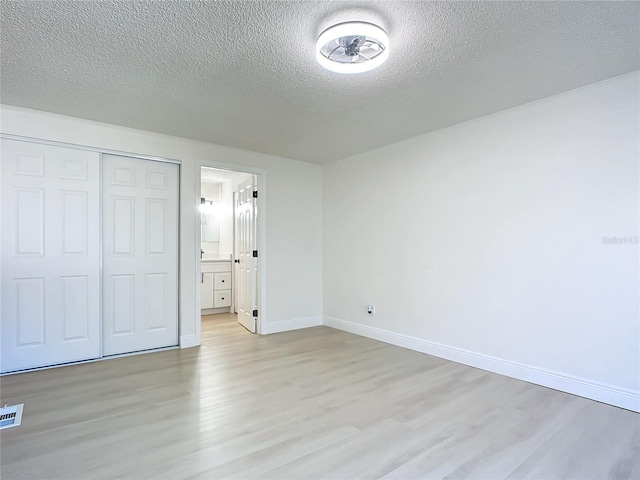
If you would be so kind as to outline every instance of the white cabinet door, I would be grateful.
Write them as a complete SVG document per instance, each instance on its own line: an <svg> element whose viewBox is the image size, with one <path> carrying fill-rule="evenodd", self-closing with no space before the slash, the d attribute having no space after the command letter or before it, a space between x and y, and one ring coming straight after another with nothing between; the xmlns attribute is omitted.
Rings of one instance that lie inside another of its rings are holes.
<svg viewBox="0 0 640 480"><path fill-rule="evenodd" d="M219 273L215 273L214 280L214 290L226 290L231 289L231 272L221 272Z"/></svg>
<svg viewBox="0 0 640 480"><path fill-rule="evenodd" d="M103 355L109 355L178 345L178 334L178 165L110 155L103 155Z"/></svg>
<svg viewBox="0 0 640 480"><path fill-rule="evenodd" d="M203 272L201 275L201 309L207 309L214 308L214 272Z"/></svg>
<svg viewBox="0 0 640 480"><path fill-rule="evenodd" d="M231 304L231 290L215 290L214 293L214 308L220 308L229 307Z"/></svg>
<svg viewBox="0 0 640 480"><path fill-rule="evenodd" d="M0 313L1 371L6 372L100 357L99 200L99 153L2 139L1 178L1 309Z"/></svg>
<svg viewBox="0 0 640 480"><path fill-rule="evenodd" d="M256 320L253 316L253 310L257 308L256 297L257 283L257 258L253 256L253 251L257 249L256 232L256 199L252 196L256 188L255 181L255 175L251 177L239 185L236 200L235 217L236 253L239 261L237 269L238 274L235 286L237 292L236 296L238 303L237 307L238 313L237 321L254 334L256 330Z"/></svg>

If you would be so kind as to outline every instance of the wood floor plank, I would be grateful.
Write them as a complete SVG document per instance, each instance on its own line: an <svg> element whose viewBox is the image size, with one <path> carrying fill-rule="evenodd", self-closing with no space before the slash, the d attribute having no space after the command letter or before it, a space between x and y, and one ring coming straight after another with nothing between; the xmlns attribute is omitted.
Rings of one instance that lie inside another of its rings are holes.
<svg viewBox="0 0 640 480"><path fill-rule="evenodd" d="M234 315L204 316L201 348L167 351L2 377L0 381L0 398L3 404L25 403L23 425L0 432L0 471L2 479L27 478L65 479L288 478L575 478L639 479L640 473L640 415L635 413L325 327L318 327L266 336L252 335L236 323Z"/></svg>

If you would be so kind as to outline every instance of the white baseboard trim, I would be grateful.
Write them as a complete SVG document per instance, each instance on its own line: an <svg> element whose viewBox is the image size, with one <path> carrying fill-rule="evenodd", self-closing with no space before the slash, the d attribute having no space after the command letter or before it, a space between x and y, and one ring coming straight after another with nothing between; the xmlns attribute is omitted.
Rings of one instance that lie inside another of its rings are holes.
<svg viewBox="0 0 640 480"><path fill-rule="evenodd" d="M323 324L323 318L320 316L314 316L312 317L307 317L276 322L266 323L266 334L270 334L299 329L319 326Z"/></svg>
<svg viewBox="0 0 640 480"><path fill-rule="evenodd" d="M586 379L562 373L530 366L491 356L433 342L422 339L348 321L325 316L323 320L323 325L416 351L503 375L565 392L637 412L640 412L640 392L615 386L599 383Z"/></svg>
<svg viewBox="0 0 640 480"><path fill-rule="evenodd" d="M190 335L186 335L180 336L179 344L181 349L183 348L187 348L194 347L199 345L195 334L188 334Z"/></svg>

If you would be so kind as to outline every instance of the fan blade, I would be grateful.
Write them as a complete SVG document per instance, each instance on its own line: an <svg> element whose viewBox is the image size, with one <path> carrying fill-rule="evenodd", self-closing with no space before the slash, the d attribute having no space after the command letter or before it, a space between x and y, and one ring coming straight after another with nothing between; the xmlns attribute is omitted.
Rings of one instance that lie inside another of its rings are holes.
<svg viewBox="0 0 640 480"><path fill-rule="evenodd" d="M340 45L338 45L332 50L331 51L327 56L328 59L331 59L331 57L337 50L341 48Z"/></svg>

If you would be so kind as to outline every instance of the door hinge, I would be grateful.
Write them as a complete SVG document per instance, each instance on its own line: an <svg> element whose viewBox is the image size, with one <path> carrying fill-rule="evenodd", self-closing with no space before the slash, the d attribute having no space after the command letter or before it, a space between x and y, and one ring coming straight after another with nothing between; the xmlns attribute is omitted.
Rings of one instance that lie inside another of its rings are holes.
<svg viewBox="0 0 640 480"><path fill-rule="evenodd" d="M258 257L258 250L253 250L253 257Z"/></svg>
<svg viewBox="0 0 640 480"><path fill-rule="evenodd" d="M252 313L253 318L254 317L258 317L258 310L256 309L254 309Z"/></svg>
<svg viewBox="0 0 640 480"><path fill-rule="evenodd" d="M258 198L258 192L259 191L255 190L253 192L253 198Z"/></svg>

